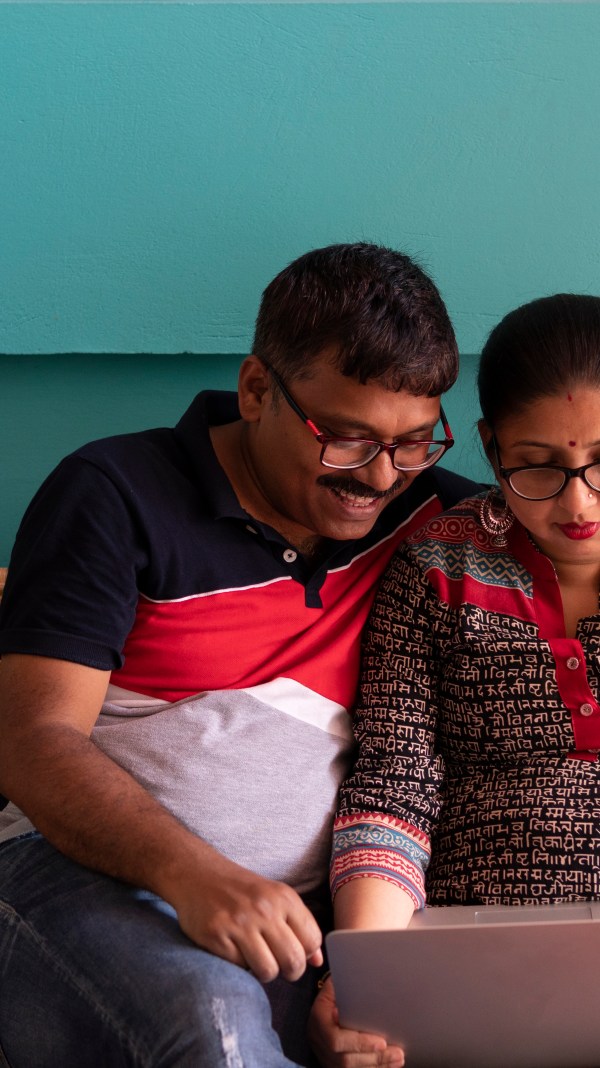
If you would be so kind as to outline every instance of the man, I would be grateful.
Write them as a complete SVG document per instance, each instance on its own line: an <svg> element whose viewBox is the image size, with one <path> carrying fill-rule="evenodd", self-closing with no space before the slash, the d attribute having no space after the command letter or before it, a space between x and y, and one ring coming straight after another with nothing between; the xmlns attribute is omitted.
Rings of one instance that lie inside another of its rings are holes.
<svg viewBox="0 0 600 1068"><path fill-rule="evenodd" d="M354 701L360 636L377 580L399 541L431 515L470 492L471 483L433 467L452 442L447 424L439 428L441 395L457 377L457 349L451 325L435 285L405 255L358 243L316 250L293 262L265 289L252 352L241 365L238 394L200 394L176 427L93 442L62 462L42 487L26 513L14 548L0 619L0 790L10 801L0 816L0 1048L12 1068L131 1065L212 1068L283 1068L307 1062L302 1031L322 957L318 899L326 878L332 814L350 748L349 712ZM270 997L285 1053L271 1025Z"/></svg>

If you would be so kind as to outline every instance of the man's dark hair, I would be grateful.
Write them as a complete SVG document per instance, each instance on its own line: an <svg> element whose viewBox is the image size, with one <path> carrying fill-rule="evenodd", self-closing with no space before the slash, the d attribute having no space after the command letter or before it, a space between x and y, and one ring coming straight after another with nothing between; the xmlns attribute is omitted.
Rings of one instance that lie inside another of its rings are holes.
<svg viewBox="0 0 600 1068"><path fill-rule="evenodd" d="M579 384L600 389L600 297L588 295L556 294L529 302L510 312L492 331L482 351L478 374L478 388L482 415L489 427L495 429L505 416L518 413L536 400L572 389Z"/></svg>
<svg viewBox="0 0 600 1068"><path fill-rule="evenodd" d="M416 396L437 396L449 389L458 374L458 352L452 324L437 288L423 270L406 255L371 243L338 244L308 252L291 263L265 289L259 309L252 352L280 373L285 381L310 376L313 361L328 349L333 364L343 375L357 379L362 384L375 379L392 391L406 390Z"/></svg>

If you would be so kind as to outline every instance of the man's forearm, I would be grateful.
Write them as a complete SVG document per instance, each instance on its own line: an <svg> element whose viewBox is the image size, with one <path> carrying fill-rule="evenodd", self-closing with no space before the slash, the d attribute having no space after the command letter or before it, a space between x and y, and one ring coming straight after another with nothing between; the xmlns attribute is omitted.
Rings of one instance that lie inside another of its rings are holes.
<svg viewBox="0 0 600 1068"><path fill-rule="evenodd" d="M234 863L187 829L148 794L146 790L75 728L49 725L36 732L35 744L26 745L24 736L10 752L3 751L0 773L0 789L7 793L55 847L75 861L126 882L154 891L174 907L182 930L201 947L236 964L249 968L265 983L281 972L288 980L298 979L308 963L321 964L321 933L313 917L292 888L263 878ZM19 767L19 774L7 773L6 766Z"/></svg>
<svg viewBox="0 0 600 1068"><path fill-rule="evenodd" d="M172 900L171 888L177 884L186 865L201 865L203 853L207 863L218 861L220 854L190 832L125 771L99 750L90 739L75 729L60 725L37 726L31 735L24 733L3 747L1 778L1 790L17 804L55 847L75 861L123 880L154 891L167 900Z"/></svg>
<svg viewBox="0 0 600 1068"><path fill-rule="evenodd" d="M78 863L156 893L174 907L182 930L201 947L234 963L251 969L261 981L271 981L279 972L292 981L300 976L308 963L321 964L321 931L296 892L287 885L263 877L235 863L185 827L157 801L132 776L96 747L90 738L106 693L109 673L62 661L15 654L5 657L0 664L0 791L16 803L55 847Z"/></svg>

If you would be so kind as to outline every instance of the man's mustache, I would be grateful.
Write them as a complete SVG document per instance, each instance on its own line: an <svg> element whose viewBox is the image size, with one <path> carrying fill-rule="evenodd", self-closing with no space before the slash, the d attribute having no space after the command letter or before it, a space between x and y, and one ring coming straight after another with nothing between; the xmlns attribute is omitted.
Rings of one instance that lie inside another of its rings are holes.
<svg viewBox="0 0 600 1068"><path fill-rule="evenodd" d="M324 474L317 478L317 483L333 490L339 490L360 497L367 499L384 499L395 495L405 482L407 478L400 475L394 484L387 490L383 491L379 491L368 485L350 477L331 475Z"/></svg>

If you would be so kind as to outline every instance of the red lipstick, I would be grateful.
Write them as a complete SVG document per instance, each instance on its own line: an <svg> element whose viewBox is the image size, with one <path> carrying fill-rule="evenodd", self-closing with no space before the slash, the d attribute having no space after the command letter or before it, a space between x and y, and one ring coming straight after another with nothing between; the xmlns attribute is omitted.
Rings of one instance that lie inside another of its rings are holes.
<svg viewBox="0 0 600 1068"><path fill-rule="evenodd" d="M572 540L585 540L594 536L600 529L600 523L586 523L582 524L570 523L568 524L559 524L559 528L565 536Z"/></svg>

